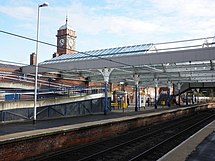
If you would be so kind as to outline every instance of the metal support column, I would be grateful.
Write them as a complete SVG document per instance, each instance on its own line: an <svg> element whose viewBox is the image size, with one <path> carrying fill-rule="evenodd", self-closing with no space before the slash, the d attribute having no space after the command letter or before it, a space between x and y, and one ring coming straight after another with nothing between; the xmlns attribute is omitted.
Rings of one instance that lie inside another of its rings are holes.
<svg viewBox="0 0 215 161"><path fill-rule="evenodd" d="M192 92L192 104L194 104L194 94Z"/></svg>
<svg viewBox="0 0 215 161"><path fill-rule="evenodd" d="M104 102L104 115L106 115L108 111L108 87L109 77L113 69L107 68L106 67L103 69L98 69L102 74L104 78L104 86L105 90L104 91L105 95Z"/></svg>
<svg viewBox="0 0 215 161"><path fill-rule="evenodd" d="M181 93L181 83L179 81L177 85L178 87L178 94L179 92L178 97L178 104L180 107L181 103L180 105L181 100L180 99L181 95L180 91Z"/></svg>
<svg viewBox="0 0 215 161"><path fill-rule="evenodd" d="M158 80L156 79L154 80L155 84L155 88L154 86L155 92L154 105L155 109L157 109L157 92L158 84Z"/></svg>
<svg viewBox="0 0 215 161"><path fill-rule="evenodd" d="M136 91L135 98L136 96L135 103L135 111L138 111L138 101L139 103L138 94L138 84L140 79L138 74L136 72L133 76L133 78L135 82L135 87Z"/></svg>
<svg viewBox="0 0 215 161"><path fill-rule="evenodd" d="M146 87L147 94L145 95L149 96L149 87ZM148 98L147 102L148 100L148 108L150 104L150 98L148 96L147 100Z"/></svg>
<svg viewBox="0 0 215 161"><path fill-rule="evenodd" d="M155 91L154 106L156 110L157 108L157 87L154 87Z"/></svg>
<svg viewBox="0 0 215 161"><path fill-rule="evenodd" d="M104 111L104 115L106 115L108 111L108 82L104 82L105 92L105 96L104 105L105 103Z"/></svg>
<svg viewBox="0 0 215 161"><path fill-rule="evenodd" d="M188 92L186 92L186 105L188 105Z"/></svg>
<svg viewBox="0 0 215 161"><path fill-rule="evenodd" d="M197 93L198 92L194 91L194 102L197 103Z"/></svg>
<svg viewBox="0 0 215 161"><path fill-rule="evenodd" d="M199 93L200 89L198 88L196 89L197 93L197 103L199 103Z"/></svg>
<svg viewBox="0 0 215 161"><path fill-rule="evenodd" d="M195 92L194 94L195 90L196 89L192 89L192 104L196 103L195 102Z"/></svg>
<svg viewBox="0 0 215 161"><path fill-rule="evenodd" d="M135 101L136 99L135 104L135 111L138 111L138 103L139 101L138 96L139 98L138 93L138 84L136 84L135 87L136 92L135 95L136 96Z"/></svg>
<svg viewBox="0 0 215 161"><path fill-rule="evenodd" d="M170 92L171 82L170 81L166 82L168 83L168 91L167 92L168 96L167 105L169 109L171 105L171 101Z"/></svg>

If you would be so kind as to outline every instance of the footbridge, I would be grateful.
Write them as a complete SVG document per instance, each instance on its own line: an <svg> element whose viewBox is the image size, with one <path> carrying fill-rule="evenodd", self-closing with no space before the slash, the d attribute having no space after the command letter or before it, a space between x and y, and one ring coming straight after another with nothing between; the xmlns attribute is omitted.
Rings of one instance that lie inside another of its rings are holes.
<svg viewBox="0 0 215 161"><path fill-rule="evenodd" d="M178 90L174 90L174 95L178 95L182 93L184 93L191 90L197 91L207 89L212 89L212 91L214 87L215 89L215 82L196 82L190 83L186 82L182 84L180 91L177 89Z"/></svg>

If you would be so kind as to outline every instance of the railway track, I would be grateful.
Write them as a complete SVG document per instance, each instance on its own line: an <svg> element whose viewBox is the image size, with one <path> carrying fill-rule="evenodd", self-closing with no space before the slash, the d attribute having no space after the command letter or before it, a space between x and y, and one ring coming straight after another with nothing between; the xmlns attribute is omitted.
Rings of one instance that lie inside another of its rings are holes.
<svg viewBox="0 0 215 161"><path fill-rule="evenodd" d="M209 123L214 120L215 116L214 111L203 111L205 112L198 113L194 115L173 120L164 122L159 124L139 128L117 137L83 146L73 149L72 148L63 150L59 152L36 158L36 160L47 160L45 161L53 160L51 161L63 160L94 161L98 161L125 160L131 160L129 161L138 160L156 160L172 149L200 129Z"/></svg>
<svg viewBox="0 0 215 161"><path fill-rule="evenodd" d="M166 139L162 141L156 145L150 148L149 149L142 152L136 156L130 159L129 161L147 160L156 160L158 159L165 154L164 151L168 151L174 148L175 146L175 145L179 144L188 137L197 131L204 126L209 123L213 120L215 115L211 115L187 128L177 133ZM169 148L166 148L167 147Z"/></svg>

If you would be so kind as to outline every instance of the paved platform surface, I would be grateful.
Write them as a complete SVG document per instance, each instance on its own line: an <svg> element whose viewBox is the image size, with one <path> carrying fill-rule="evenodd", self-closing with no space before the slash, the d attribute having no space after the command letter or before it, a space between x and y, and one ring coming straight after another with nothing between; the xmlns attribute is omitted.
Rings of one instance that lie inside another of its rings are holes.
<svg viewBox="0 0 215 161"><path fill-rule="evenodd" d="M82 116L68 117L53 119L43 120L39 120L34 124L30 121L19 122L13 123L0 123L0 141L2 136L15 133L30 131L37 130L52 128L61 127L59 126L73 125L82 123L91 122L102 120L106 120L115 118L119 118L129 116L144 114L151 113L173 109L176 109L180 107L171 107L171 108L159 106L155 111L154 106L150 106L145 108L139 108L137 112L134 111L134 104L131 104L123 113L122 109L117 109L110 111L106 116L102 113L93 114L87 115ZM181 107L179 108L183 108L185 107Z"/></svg>
<svg viewBox="0 0 215 161"><path fill-rule="evenodd" d="M215 161L215 132L214 130L202 143L198 145L195 151L193 151L193 153L185 160L188 161ZM215 131L215 126L214 125L214 129Z"/></svg>

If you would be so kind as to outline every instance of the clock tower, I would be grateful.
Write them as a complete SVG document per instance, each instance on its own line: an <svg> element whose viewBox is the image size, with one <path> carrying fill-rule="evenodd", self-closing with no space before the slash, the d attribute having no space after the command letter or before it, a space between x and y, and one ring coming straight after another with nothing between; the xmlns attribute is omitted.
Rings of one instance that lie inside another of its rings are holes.
<svg viewBox="0 0 215 161"><path fill-rule="evenodd" d="M59 56L64 54L73 53L75 52L75 41L76 37L75 32L72 28L72 27L68 25L68 20L66 17L66 24L60 27L58 31L57 32L57 36L56 34L57 40L57 55L59 55Z"/></svg>

